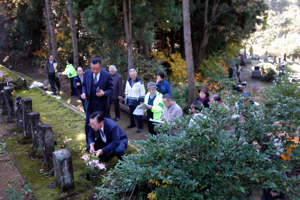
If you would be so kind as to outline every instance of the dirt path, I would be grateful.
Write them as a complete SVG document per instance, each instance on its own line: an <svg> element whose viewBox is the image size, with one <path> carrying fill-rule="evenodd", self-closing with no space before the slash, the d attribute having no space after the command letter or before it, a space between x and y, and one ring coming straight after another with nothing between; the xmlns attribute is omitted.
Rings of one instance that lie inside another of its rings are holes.
<svg viewBox="0 0 300 200"><path fill-rule="evenodd" d="M5 193L6 189L9 189L14 188L17 192L21 192L23 187L26 183L26 181L20 173L14 162L11 158L8 153L4 148L2 151L0 147L0 200L6 200L9 198L10 194ZM1 148L1 143L5 143L3 136L7 136L17 134L12 131L12 129L15 125L12 123L7 123L6 120L6 116L0 115L0 146Z"/></svg>
<svg viewBox="0 0 300 200"><path fill-rule="evenodd" d="M119 121L117 122L121 128L129 138L129 139L134 140L142 140L146 139L148 134L148 130L147 123L144 122L144 128L142 132L140 133L136 133L137 129L137 128L128 129L127 126L130 124L129 119L129 115L126 113L121 111L121 116ZM29 77L38 82L42 82L44 85L48 87L48 91L51 91L51 89L47 78L44 72L44 69L39 67L31 67L21 66L17 68L10 68L10 70L18 72L24 74ZM83 112L83 108L81 102L78 98L73 96L68 96L71 92L69 81L66 77L60 77L61 89L60 95L63 100L68 103L74 106ZM114 106L112 106L111 113L111 118L114 119L115 117Z"/></svg>

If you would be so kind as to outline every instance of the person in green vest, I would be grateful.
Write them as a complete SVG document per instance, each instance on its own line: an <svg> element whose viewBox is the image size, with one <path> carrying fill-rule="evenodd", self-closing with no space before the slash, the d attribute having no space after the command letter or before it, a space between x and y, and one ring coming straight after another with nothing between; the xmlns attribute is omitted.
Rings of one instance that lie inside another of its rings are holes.
<svg viewBox="0 0 300 200"><path fill-rule="evenodd" d="M147 118L148 129L150 134L156 135L158 133L154 130L154 126L153 122L149 121L151 120L149 119L158 120L162 117L162 113L164 109L164 105L162 100L163 96L162 94L155 90L157 89L155 82L150 82L147 84L147 88L148 92L145 97L144 102L147 106L146 112Z"/></svg>
<svg viewBox="0 0 300 200"><path fill-rule="evenodd" d="M73 60L70 58L68 58L66 62L67 64L66 68L64 72L62 72L63 75L67 75L70 81L71 91L70 96L76 96L76 91L73 84L74 77L78 76L77 75L76 71L73 65Z"/></svg>

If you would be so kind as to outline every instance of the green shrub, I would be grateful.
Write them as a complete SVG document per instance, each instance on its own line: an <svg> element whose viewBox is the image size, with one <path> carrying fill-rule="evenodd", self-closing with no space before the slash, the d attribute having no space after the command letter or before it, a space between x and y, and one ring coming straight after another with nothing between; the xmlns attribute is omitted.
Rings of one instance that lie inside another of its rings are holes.
<svg viewBox="0 0 300 200"><path fill-rule="evenodd" d="M240 106L247 118L243 124L239 119L230 119L234 111L228 112L219 107L209 110L205 110L206 119L196 119L194 125L189 126L190 116L176 120L177 133L174 137L166 135L172 127L168 125L159 125L159 130L162 134L155 136L149 135L147 141L137 141L141 149L139 154L126 156L121 166L117 166L110 172L109 179L115 181L108 181L99 188L100 192L96 198L114 198L118 199L132 197L138 199L242 199L251 194L253 190L265 188L273 188L280 192L287 193L290 199L296 199L295 194L299 194L300 187L295 187L295 183L300 181L300 176L290 178L282 174L291 171L295 163L299 165L300 152L298 148L293 148L292 155L293 163L273 157L279 153L272 139L277 139L289 147L291 144L286 137L279 138L275 132L285 132L292 136L300 123L299 115L300 109L300 99L282 95L283 91L273 87L264 91L264 105L252 107L248 106ZM234 104L240 97L228 99L230 105ZM257 141L262 147L259 151L253 141ZM281 126L273 123L281 119ZM292 87L290 84L285 87Z"/></svg>
<svg viewBox="0 0 300 200"><path fill-rule="evenodd" d="M275 70L271 68L267 68L266 71L266 73L264 77L264 80L269 81L271 81L275 79L276 75L277 74Z"/></svg>

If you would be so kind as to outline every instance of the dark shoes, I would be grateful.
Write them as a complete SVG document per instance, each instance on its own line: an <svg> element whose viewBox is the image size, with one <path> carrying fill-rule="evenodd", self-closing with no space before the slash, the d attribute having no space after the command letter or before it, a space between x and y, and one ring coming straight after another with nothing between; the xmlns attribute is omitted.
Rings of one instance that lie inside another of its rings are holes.
<svg viewBox="0 0 300 200"><path fill-rule="evenodd" d="M137 126L135 125L131 126L133 125L128 125L127 128L133 128Z"/></svg>
<svg viewBox="0 0 300 200"><path fill-rule="evenodd" d="M138 128L137 133L139 133L143 131L143 129L139 129Z"/></svg>
<svg viewBox="0 0 300 200"><path fill-rule="evenodd" d="M118 118L117 116L114 121L116 121L116 122L120 120L119 116Z"/></svg>

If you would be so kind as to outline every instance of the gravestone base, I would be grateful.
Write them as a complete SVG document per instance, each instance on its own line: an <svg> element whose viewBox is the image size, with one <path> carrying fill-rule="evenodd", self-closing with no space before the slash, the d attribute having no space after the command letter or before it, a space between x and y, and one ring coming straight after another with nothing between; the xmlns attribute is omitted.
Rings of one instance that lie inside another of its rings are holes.
<svg viewBox="0 0 300 200"><path fill-rule="evenodd" d="M10 119L14 119L15 115L14 109L14 105L11 92L11 87L9 87L5 86L3 90L4 90L4 99L7 112L8 118Z"/></svg>
<svg viewBox="0 0 300 200"><path fill-rule="evenodd" d="M54 151L53 133L52 130L51 126L46 124L39 124L39 133L42 145L43 152L43 156L44 164L50 168L54 167L53 166L53 163L52 154Z"/></svg>
<svg viewBox="0 0 300 200"><path fill-rule="evenodd" d="M32 112L32 102L31 98L27 97L28 98L25 98L21 100L22 104L23 120L23 132L24 136L28 138L28 137L30 138L32 137L31 132L30 126L29 122L28 113Z"/></svg>
<svg viewBox="0 0 300 200"><path fill-rule="evenodd" d="M33 148L42 148L42 143L40 135L40 132L38 124L40 123L40 114L37 112L30 112L32 113L28 113L29 122L30 126L30 131L32 136L33 144Z"/></svg>
<svg viewBox="0 0 300 200"><path fill-rule="evenodd" d="M70 152L66 149L59 149L61 150L54 151L53 154L54 173L55 177L55 181L56 187L61 188L63 192L64 191L67 191L72 189L75 188L74 175L73 171L72 158Z"/></svg>

